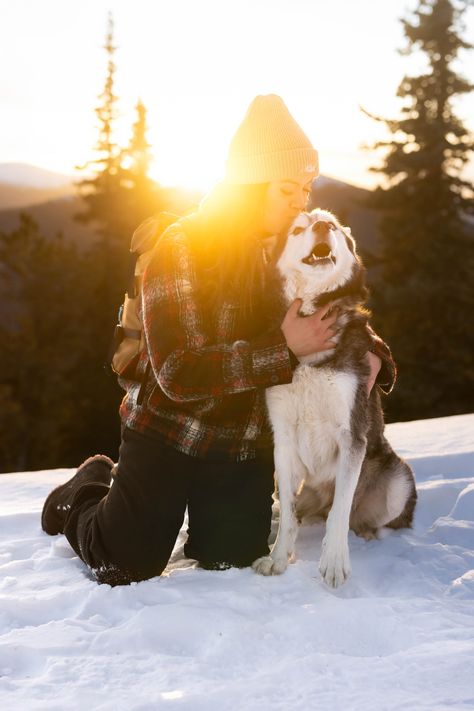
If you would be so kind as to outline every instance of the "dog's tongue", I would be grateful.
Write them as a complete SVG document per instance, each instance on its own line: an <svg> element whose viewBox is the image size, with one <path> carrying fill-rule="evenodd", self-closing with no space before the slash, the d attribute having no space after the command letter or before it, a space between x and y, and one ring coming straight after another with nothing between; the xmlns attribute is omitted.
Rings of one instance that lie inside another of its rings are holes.
<svg viewBox="0 0 474 711"><path fill-rule="evenodd" d="M311 253L307 257L302 260L304 263L309 265L326 264L331 261L335 264L335 259L332 254L331 248L329 244L325 242L318 242L312 249Z"/></svg>
<svg viewBox="0 0 474 711"><path fill-rule="evenodd" d="M317 257L322 258L327 257L331 254L331 250L328 244L326 243L319 243L312 249L312 254Z"/></svg>

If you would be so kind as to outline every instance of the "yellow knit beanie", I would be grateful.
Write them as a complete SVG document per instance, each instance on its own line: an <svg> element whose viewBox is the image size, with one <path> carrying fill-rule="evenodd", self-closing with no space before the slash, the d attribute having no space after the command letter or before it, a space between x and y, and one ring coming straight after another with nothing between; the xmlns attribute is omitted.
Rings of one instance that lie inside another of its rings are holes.
<svg viewBox="0 0 474 711"><path fill-rule="evenodd" d="M318 154L304 132L291 115L282 99L278 95L258 95L252 102L242 122L238 128L230 144L226 166L225 182L241 184L262 183L298 176L310 178L312 174L318 173Z"/></svg>

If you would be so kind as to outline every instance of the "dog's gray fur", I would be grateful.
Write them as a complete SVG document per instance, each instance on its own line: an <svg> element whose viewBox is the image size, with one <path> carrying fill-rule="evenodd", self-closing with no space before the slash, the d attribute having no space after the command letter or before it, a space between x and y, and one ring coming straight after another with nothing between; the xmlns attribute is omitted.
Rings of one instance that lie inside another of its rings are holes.
<svg viewBox="0 0 474 711"><path fill-rule="evenodd" d="M296 220L304 242L298 243L291 231L279 254L274 255L283 315L293 299L303 298L301 313L308 315L333 300L338 307L336 348L301 359L290 384L267 389L269 414L274 432L276 476L280 502L280 524L277 539L270 555L254 561L253 568L263 574L282 573L293 555L298 520L319 518L328 519L320 564L321 573L328 584L336 586L345 580L350 572L347 536L349 526L358 535L368 538L376 537L379 529L384 526L395 529L411 526L416 500L416 489L412 470L393 450L384 435L384 422L379 389L376 385L368 397L367 384L369 369L366 354L373 342L367 327L369 313L363 308L367 297L365 271L352 238L330 213L317 210ZM334 268L321 256L322 268L310 252L325 240L332 243ZM305 259L300 259L304 243L311 246ZM319 290L322 273L324 288ZM319 235L326 228L327 236Z"/></svg>

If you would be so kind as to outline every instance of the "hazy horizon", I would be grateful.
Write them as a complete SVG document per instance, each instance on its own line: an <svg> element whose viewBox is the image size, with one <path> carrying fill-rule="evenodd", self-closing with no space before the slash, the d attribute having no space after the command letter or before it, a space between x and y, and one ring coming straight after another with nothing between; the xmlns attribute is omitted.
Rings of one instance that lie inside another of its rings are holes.
<svg viewBox="0 0 474 711"><path fill-rule="evenodd" d="M91 176L93 173L79 172L64 172L55 170L49 167L21 161L2 161L0 164L0 184L7 184L14 187L34 188L56 188L60 189L63 185L67 185L66 179L73 183L82 179L87 176ZM55 176L65 180L55 184L45 185L40 185L40 181L30 183L20 178L12 179L10 177L6 179L2 177L1 169L6 166L13 166L26 169L34 172L38 170L46 174L51 174L51 179ZM359 188L370 189L371 186L359 185L352 181L321 172L316 179L321 178L343 182ZM177 183L166 183L157 181L163 188L177 188L181 187L199 190L201 186L188 186Z"/></svg>

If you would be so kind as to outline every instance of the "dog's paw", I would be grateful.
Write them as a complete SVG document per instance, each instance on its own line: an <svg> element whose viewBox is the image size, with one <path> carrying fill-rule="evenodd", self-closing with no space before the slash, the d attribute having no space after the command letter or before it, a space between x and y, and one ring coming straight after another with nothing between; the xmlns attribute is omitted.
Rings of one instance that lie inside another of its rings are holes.
<svg viewBox="0 0 474 711"><path fill-rule="evenodd" d="M282 574L286 569L289 561L278 558L275 559L270 556L264 556L254 561L252 565L253 570L258 573L265 576Z"/></svg>
<svg viewBox="0 0 474 711"><path fill-rule="evenodd" d="M344 583L351 573L351 569L348 546L330 546L323 542L322 552L319 565L319 570L323 579L328 586L335 588Z"/></svg>

